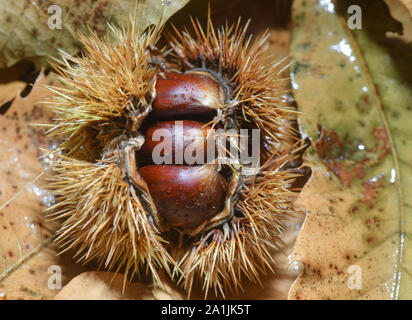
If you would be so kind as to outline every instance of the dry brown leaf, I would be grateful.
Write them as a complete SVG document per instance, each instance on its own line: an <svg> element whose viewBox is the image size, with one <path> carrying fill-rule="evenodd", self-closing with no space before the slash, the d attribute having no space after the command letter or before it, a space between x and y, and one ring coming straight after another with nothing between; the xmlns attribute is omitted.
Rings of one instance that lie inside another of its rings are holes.
<svg viewBox="0 0 412 320"><path fill-rule="evenodd" d="M47 79L42 73L37 80L31 93L26 99L17 96L7 112L0 116L0 129L1 133L0 148L0 177L2 177L0 187L0 226L1 230L0 247L0 292L6 293L7 299L45 299L53 297L56 292L48 288L48 280L50 276L47 269L54 264L62 265L62 258L56 256L56 250L50 242L50 227L44 223L44 217L42 211L48 195L33 180L43 172L38 160L39 154L39 147L47 147L47 143L40 128L32 126L31 124L48 121L50 116L38 102L49 94L42 86ZM26 85L20 82L14 82L0 86L0 97L5 97L10 93L15 94ZM70 276L71 272L66 272L66 276Z"/></svg>
<svg viewBox="0 0 412 320"><path fill-rule="evenodd" d="M393 38L399 39L407 43L412 43L412 14L410 10L408 11L402 3L398 0L385 0L385 1L389 8L391 16L398 21L402 23L403 29L402 35L392 32L387 33L388 37ZM410 3L412 4L412 0Z"/></svg>
<svg viewBox="0 0 412 320"><path fill-rule="evenodd" d="M10 105L13 101L14 98L24 89L25 85L25 83L20 81L13 81L5 84L1 86L0 90L0 107L1 105L4 111L7 106L3 106L8 103ZM2 113L4 112L0 112L0 114Z"/></svg>
<svg viewBox="0 0 412 320"><path fill-rule="evenodd" d="M397 0L399 1L407 8L411 17L412 17L412 0Z"/></svg>
<svg viewBox="0 0 412 320"><path fill-rule="evenodd" d="M55 300L132 300L136 299L153 300L182 299L179 294L169 287L163 289L158 289L138 283L127 283L123 291L124 279L125 281L123 274L115 274L111 272L84 272L71 280L55 297Z"/></svg>

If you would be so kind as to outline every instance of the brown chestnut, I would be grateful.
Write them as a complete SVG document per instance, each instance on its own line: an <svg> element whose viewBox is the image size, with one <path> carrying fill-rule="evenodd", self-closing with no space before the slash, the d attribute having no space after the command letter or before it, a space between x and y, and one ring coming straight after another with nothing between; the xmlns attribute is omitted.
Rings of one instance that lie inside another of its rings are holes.
<svg viewBox="0 0 412 320"><path fill-rule="evenodd" d="M186 120L178 120L174 121L166 121L157 123L149 127L145 133L145 141L141 149L143 157L151 163L158 164L184 164L188 165L199 164L204 164L209 161L213 161L216 153L214 141L214 136L215 130L201 122ZM208 154L210 159L207 158Z"/></svg>
<svg viewBox="0 0 412 320"><path fill-rule="evenodd" d="M218 108L222 108L225 100L225 95L221 85L216 81L212 79L212 76L206 73L185 73L171 72L167 74L165 79L159 78L156 83L156 96L152 106L153 106L152 116L159 118L168 118L194 115L199 116L213 116Z"/></svg>
<svg viewBox="0 0 412 320"><path fill-rule="evenodd" d="M214 165L194 166L162 165L149 165L138 169L141 175L148 185L152 198L153 198L159 214L168 224L174 227L187 228L193 228L208 220L221 211L224 205L226 190L227 192L227 182L216 169Z"/></svg>

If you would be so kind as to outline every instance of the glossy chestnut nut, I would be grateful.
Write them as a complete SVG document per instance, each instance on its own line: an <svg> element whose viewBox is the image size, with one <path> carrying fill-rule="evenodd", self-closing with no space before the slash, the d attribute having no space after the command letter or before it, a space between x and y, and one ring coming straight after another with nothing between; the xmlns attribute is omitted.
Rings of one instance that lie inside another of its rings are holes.
<svg viewBox="0 0 412 320"><path fill-rule="evenodd" d="M159 214L168 224L174 227L187 228L193 228L198 226L212 217L222 210L224 204L227 187L227 182L216 169L214 165L194 166L164 165L149 165L138 169L141 175L148 185L152 197L154 201Z"/></svg>
<svg viewBox="0 0 412 320"><path fill-rule="evenodd" d="M223 107L225 98L224 91L217 81L213 80L209 74L205 73L185 73L171 72L166 75L166 79L159 78L156 83L156 96L152 106L153 108L152 115L157 118L163 118L179 117L191 115L204 116L206 117L215 115L217 109Z"/></svg>
<svg viewBox="0 0 412 320"><path fill-rule="evenodd" d="M157 123L149 127L145 133L145 141L141 149L143 157L150 163L159 164L186 164L191 165L196 164L201 165L213 160L216 153L214 142L214 138L215 130L201 122L186 120L166 121ZM211 159L208 159L208 154Z"/></svg>

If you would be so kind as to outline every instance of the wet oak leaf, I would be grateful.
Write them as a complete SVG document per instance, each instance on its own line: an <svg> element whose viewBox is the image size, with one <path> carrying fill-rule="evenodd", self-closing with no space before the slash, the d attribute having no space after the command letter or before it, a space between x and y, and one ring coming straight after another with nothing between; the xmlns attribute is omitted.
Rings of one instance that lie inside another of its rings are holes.
<svg viewBox="0 0 412 320"><path fill-rule="evenodd" d="M410 152L412 144L409 138L412 134L410 122L412 114L412 52L405 42L388 39L385 32L402 32L402 25L392 18L385 3L380 1L339 1L295 0L293 10L293 27L291 53L294 63L291 74L294 95L299 109L303 114L300 118L302 134L313 142L305 154L306 160L313 170L312 177L300 195L299 203L307 208L308 214L294 247L293 258L305 264L305 270L292 287L289 293L290 299L410 299L412 295L412 241L412 209L411 196L412 156ZM347 9L352 3L362 7L362 29L349 30ZM353 266L360 266L361 286L354 286L355 276Z"/></svg>

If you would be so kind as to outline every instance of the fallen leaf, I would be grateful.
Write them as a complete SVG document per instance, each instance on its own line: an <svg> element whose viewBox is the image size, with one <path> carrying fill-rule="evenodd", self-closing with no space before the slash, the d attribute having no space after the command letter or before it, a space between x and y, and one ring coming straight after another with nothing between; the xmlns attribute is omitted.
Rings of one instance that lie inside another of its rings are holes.
<svg viewBox="0 0 412 320"><path fill-rule="evenodd" d="M412 295L412 246L411 239L412 225L411 182L412 166L411 141L412 129L410 122L412 111L412 78L411 51L407 44L398 40L393 42L385 36L387 31L401 32L401 24L390 17L389 11L385 3L380 1L367 1L295 0L293 10L293 28L291 52L294 63L291 74L293 89L298 108L302 112L299 121L303 135L312 141L312 145L305 154L306 160L313 170L313 175L301 194L299 203L308 209L307 218L298 236L292 258L304 263L305 270L292 287L289 293L290 299L410 299ZM345 13L351 4L362 6L362 29L349 30L348 15L339 15L337 11Z"/></svg>
<svg viewBox="0 0 412 320"><path fill-rule="evenodd" d="M0 176L2 177L0 187L0 226L1 230L0 247L0 292L4 293L8 299L45 299L53 297L56 291L48 286L49 272L50 265L63 265L63 258L56 256L57 251L51 242L52 225L46 225L43 213L44 206L48 200L46 192L39 187L39 182L42 172L38 159L40 155L39 148L44 148L48 146L48 142L43 135L43 130L31 124L49 121L50 114L38 103L46 96L51 94L41 86L46 82L46 78L42 72L35 83L31 94L26 98L16 97L10 107L0 118L0 129L2 138L0 142ZM0 95L4 97L4 89L14 93L22 88L21 83L15 82L0 86ZM63 282L72 274L64 269Z"/></svg>
<svg viewBox="0 0 412 320"><path fill-rule="evenodd" d="M125 280L123 274L115 274L111 272L84 272L71 280L54 298L56 300L132 300L136 299L153 300L172 300L182 299L179 294L169 287L167 287L163 290L154 288L148 285L146 286L140 283L128 283L123 287Z"/></svg>
<svg viewBox="0 0 412 320"><path fill-rule="evenodd" d="M402 34L390 32L387 32L387 38L396 38L401 40L407 43L412 43L412 15L411 11L408 11L404 4L398 0L385 0L385 2L388 6L391 16L402 24L403 27ZM412 0L411 3L412 6Z"/></svg>
<svg viewBox="0 0 412 320"><path fill-rule="evenodd" d="M412 17L412 0L399 0L408 10L411 17Z"/></svg>
<svg viewBox="0 0 412 320"><path fill-rule="evenodd" d="M123 25L136 10L137 14L135 21L138 30L143 30L152 24L159 24L163 18L163 22L186 4L189 0L166 1L160 0L145 1L125 0L110 1L106 0L90 1L67 1L63 0L53 1L31 1L27 0L21 1L12 1L0 0L0 19L3 23L0 29L0 68L8 67L21 60L28 59L32 60L39 65L43 65L49 61L51 57L57 57L59 48L70 54L76 54L80 49L80 45L76 38L79 33L87 33L89 27L100 35L105 35L108 23L115 25ZM57 20L61 20L60 25Z"/></svg>

